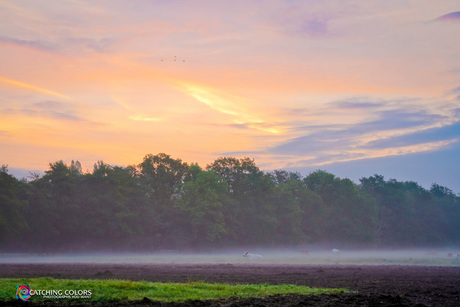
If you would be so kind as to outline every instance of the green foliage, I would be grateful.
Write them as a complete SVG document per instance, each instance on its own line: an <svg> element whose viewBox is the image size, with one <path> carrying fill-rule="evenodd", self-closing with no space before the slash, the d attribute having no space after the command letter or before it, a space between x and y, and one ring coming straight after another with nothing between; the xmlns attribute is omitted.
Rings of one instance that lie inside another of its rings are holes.
<svg viewBox="0 0 460 307"><path fill-rule="evenodd" d="M399 182L393 179L385 181L383 176L375 175L368 178L361 178L361 189L376 201L377 207L377 222L375 230L376 240L381 244L389 246L396 246L439 245L458 244L460 232L460 210L459 197L455 196L452 191L444 187L434 184L429 192L414 182Z"/></svg>
<svg viewBox="0 0 460 307"><path fill-rule="evenodd" d="M18 181L17 179L8 173L7 165L2 165L0 172L0 247L27 230L27 224L24 217L27 207L27 202L21 199L20 196L21 187L23 183Z"/></svg>
<svg viewBox="0 0 460 307"><path fill-rule="evenodd" d="M15 294L16 286L23 283L28 283L32 290L36 289L53 290L91 290L92 294L90 299L83 299L79 300L102 302L116 300L140 300L146 297L154 301L169 302L181 302L193 300L210 300L234 297L248 298L249 297L263 297L278 294L291 294L293 293L307 295L336 294L350 291L343 289L335 289L313 288L288 284L284 285L254 284L247 284L249 285L212 284L200 282L180 283L155 283L143 281L111 280L75 280L46 278L18 279L2 278L0 281L0 301L7 301L16 300ZM39 297L34 296L30 298L31 302L43 300Z"/></svg>
<svg viewBox="0 0 460 307"><path fill-rule="evenodd" d="M163 207L171 205L171 196L175 193L178 186L181 183L188 168L187 163L182 163L180 159L173 159L167 154L162 153L155 156L151 154L145 156L143 162L138 166L139 172L139 176L148 194L157 205Z"/></svg>
<svg viewBox="0 0 460 307"><path fill-rule="evenodd" d="M376 222L376 214L377 210L374 202L369 196L362 193L357 185L348 179L340 179L329 173L322 171L317 171L312 173L304 179L305 185L320 196L323 202L324 211L322 220L323 224L323 230L322 235L331 240L344 243L371 243L374 239L373 232Z"/></svg>
<svg viewBox="0 0 460 307"><path fill-rule="evenodd" d="M163 153L156 155L147 154L139 165L126 167L112 166L98 160L92 172L83 173L79 161L73 161L69 166L62 161L51 163L44 176L35 176L31 182L19 181L8 173L7 165L2 167L0 173L0 250L32 251L131 250L193 249L259 245L301 245L313 243L334 242L339 245L353 245L409 246L458 244L460 239L460 199L450 189L434 184L429 191L412 182L401 182L391 179L387 181L379 175L361 179L359 185L319 169L304 178L299 174L282 170L265 173L259 169L252 159L227 157L219 158L204 169L197 164L188 164Z"/></svg>
<svg viewBox="0 0 460 307"><path fill-rule="evenodd" d="M221 180L213 171L203 171L197 168L197 164L190 167L190 172L189 180L182 184L180 196L176 201L177 218L182 229L181 238L188 238L188 242L193 246L212 243L216 241L226 233L226 227L224 219L223 206L223 202L227 197L227 184Z"/></svg>

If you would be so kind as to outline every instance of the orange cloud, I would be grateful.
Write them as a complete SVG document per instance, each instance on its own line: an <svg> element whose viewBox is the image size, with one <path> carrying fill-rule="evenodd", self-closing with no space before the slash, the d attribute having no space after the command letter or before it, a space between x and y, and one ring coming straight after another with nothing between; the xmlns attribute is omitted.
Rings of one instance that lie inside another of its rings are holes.
<svg viewBox="0 0 460 307"><path fill-rule="evenodd" d="M17 86L33 90L39 92L62 98L69 99L71 98L67 96L54 91L49 90L35 86L25 83L18 81L5 78L0 76L0 81Z"/></svg>
<svg viewBox="0 0 460 307"><path fill-rule="evenodd" d="M140 115L135 115L137 116L132 116L128 117L132 120L137 121L151 121L154 122L163 120L160 118L147 117Z"/></svg>
<svg viewBox="0 0 460 307"><path fill-rule="evenodd" d="M283 134L283 129L271 123L274 121L264 111L258 110L250 110L248 106L250 101L246 98L228 94L215 89L195 84L184 82L178 82L182 87L180 90L208 106L212 109L222 113L233 117L233 123L239 125L243 125L249 128L273 134Z"/></svg>

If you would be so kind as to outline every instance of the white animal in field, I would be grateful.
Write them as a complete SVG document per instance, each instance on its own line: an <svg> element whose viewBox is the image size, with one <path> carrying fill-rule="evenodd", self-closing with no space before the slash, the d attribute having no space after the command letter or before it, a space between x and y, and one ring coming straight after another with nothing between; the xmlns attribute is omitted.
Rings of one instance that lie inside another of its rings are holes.
<svg viewBox="0 0 460 307"><path fill-rule="evenodd" d="M252 254L248 252L245 252L243 255L243 257L245 257L251 260L256 259L262 259L263 257L262 255L256 254Z"/></svg>
<svg viewBox="0 0 460 307"><path fill-rule="evenodd" d="M336 249L332 249L332 253L335 255L340 255L340 250Z"/></svg>

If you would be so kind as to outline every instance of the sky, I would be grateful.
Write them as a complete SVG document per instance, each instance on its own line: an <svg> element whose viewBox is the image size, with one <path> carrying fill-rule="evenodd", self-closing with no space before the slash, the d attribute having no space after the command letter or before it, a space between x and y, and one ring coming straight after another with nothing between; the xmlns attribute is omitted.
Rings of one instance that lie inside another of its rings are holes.
<svg viewBox="0 0 460 307"><path fill-rule="evenodd" d="M447 0L356 1L282 0L253 1L113 0L88 1L80 0L0 0L0 163L7 164L11 173L24 174L31 170L48 170L50 162L80 160L84 170L92 171L94 162L101 160L112 165L140 164L146 154L166 153L189 163L196 162L203 167L222 156L251 157L262 170L286 169L306 174L319 168L358 182L359 178L379 174L389 179L416 181L427 189L435 182L460 193L460 5L459 1Z"/></svg>

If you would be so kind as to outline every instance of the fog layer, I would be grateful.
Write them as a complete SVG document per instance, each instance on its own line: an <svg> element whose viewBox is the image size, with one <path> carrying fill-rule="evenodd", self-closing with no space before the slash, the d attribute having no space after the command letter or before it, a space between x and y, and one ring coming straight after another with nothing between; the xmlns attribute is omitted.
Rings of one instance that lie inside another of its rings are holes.
<svg viewBox="0 0 460 307"><path fill-rule="evenodd" d="M0 263L70 263L140 264L144 265L155 264L243 264L316 265L396 265L400 264L409 265L446 266L460 266L460 248L444 249L382 250L350 250L314 249L310 250L304 249L257 249L248 251L252 253L256 253L263 257L251 258L243 256L248 250L240 249L203 253L183 253L175 251L167 251L152 253L113 253L71 254L0 254Z"/></svg>

